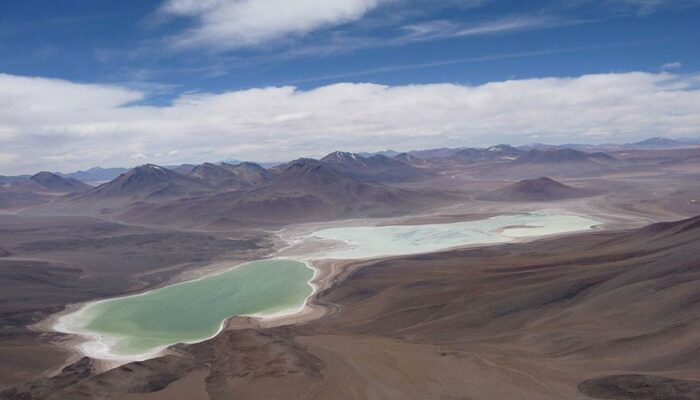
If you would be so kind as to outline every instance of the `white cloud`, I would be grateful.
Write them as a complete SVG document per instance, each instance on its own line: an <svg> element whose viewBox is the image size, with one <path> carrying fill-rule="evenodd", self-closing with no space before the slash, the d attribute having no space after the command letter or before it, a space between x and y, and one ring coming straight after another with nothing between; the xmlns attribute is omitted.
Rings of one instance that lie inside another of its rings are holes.
<svg viewBox="0 0 700 400"><path fill-rule="evenodd" d="M523 15L521 16L512 16L495 20L482 22L474 24L466 24L447 21L430 21L403 27L410 32L406 39L419 40L431 40L450 37L456 37L486 35L502 34L527 30L547 28L577 23L578 22L570 21L552 17L540 16L531 16Z"/></svg>
<svg viewBox="0 0 700 400"><path fill-rule="evenodd" d="M682 66L683 65L679 62L669 62L671 63L666 63L661 66L661 69L665 70L669 70L681 68Z"/></svg>
<svg viewBox="0 0 700 400"><path fill-rule="evenodd" d="M696 0L606 0L606 3L610 5L621 5L635 8L637 9L637 13L643 15L652 13L661 9L670 8L681 8L692 7L700 5L700 1Z"/></svg>
<svg viewBox="0 0 700 400"><path fill-rule="evenodd" d="M283 160L305 155L319 155L336 149L373 150L391 147L401 150L449 145L487 144L512 139L525 141L537 134L538 141L567 142L584 140L619 141L647 136L687 137L700 134L700 75L631 72L574 77L513 80L473 86L448 83L398 86L389 86L366 83L341 83L305 91L290 87L274 87L210 94L190 94L181 96L170 106L127 105L146 94L116 87L84 84L0 74L0 147L5 155L0 158L0 175L46 169L66 171L98 165L105 159L112 165L128 166L154 160L148 155L162 153L158 163L216 160L232 157L253 160ZM130 159L135 153L147 156Z"/></svg>
<svg viewBox="0 0 700 400"><path fill-rule="evenodd" d="M196 22L194 27L172 38L172 43L177 47L189 47L206 46L221 49L231 49L255 46L263 43L286 38L291 35L300 36L320 28L333 26L357 20L384 0L334 0L330 1L302 0L167 0L161 8L161 12L167 15L194 18Z"/></svg>
<svg viewBox="0 0 700 400"><path fill-rule="evenodd" d="M95 128L105 119L110 120L104 113L126 104L143 98L143 93L119 87L103 85L83 85L61 80L41 78L22 77L4 74L0 74L0 132L0 139L10 139L23 133L18 127L31 125L38 129L36 133L60 133L65 125L55 126L55 120L71 124L71 134ZM82 125L88 111L90 115L90 126Z"/></svg>

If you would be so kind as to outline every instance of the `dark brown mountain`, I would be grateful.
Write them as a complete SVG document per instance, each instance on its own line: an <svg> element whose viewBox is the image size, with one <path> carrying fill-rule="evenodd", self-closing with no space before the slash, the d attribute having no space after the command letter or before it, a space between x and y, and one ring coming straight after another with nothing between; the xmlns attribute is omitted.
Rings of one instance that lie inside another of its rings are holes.
<svg viewBox="0 0 700 400"><path fill-rule="evenodd" d="M45 190L49 192L64 193L75 193L84 192L91 189L92 187L76 179L62 177L56 174L47 171L43 171L34 175L30 178L29 182L36 185L38 190Z"/></svg>
<svg viewBox="0 0 700 400"><path fill-rule="evenodd" d="M96 182L103 183L114 179L123 173L127 172L128 168L115 167L109 168L94 167L84 171L82 170L70 173L59 173L59 175L68 178L73 178L86 183L92 183Z"/></svg>
<svg viewBox="0 0 700 400"><path fill-rule="evenodd" d="M625 162L604 153L590 153L568 148L559 148L544 150L534 149L526 152L513 161L496 165L486 165L482 167L476 164L476 173L482 177L511 179L516 178L533 178L542 176L559 177L569 177L598 176L622 170L629 165Z"/></svg>
<svg viewBox="0 0 700 400"><path fill-rule="evenodd" d="M250 162L242 162L242 163L235 165L223 163L221 165L229 169L241 179L254 187L260 187L270 182L275 178L276 174L264 168L258 164Z"/></svg>
<svg viewBox="0 0 700 400"><path fill-rule="evenodd" d="M507 144L501 144L489 147L486 150L497 158L503 160L512 160L517 158L525 153L525 151Z"/></svg>
<svg viewBox="0 0 700 400"><path fill-rule="evenodd" d="M134 208L122 216L129 220L146 220L165 224L226 226L253 223L280 225L285 223L366 216L385 216L402 214L432 205L454 201L455 197L451 195L399 189L360 181L337 170L324 162L311 159L299 159L289 163L287 168L266 186L252 190L222 193L190 199L183 199L163 205L146 205Z"/></svg>
<svg viewBox="0 0 700 400"><path fill-rule="evenodd" d="M662 137L653 137L648 139L633 143L629 143L622 146L629 148L665 148L682 147L686 146L686 147L690 144L676 140Z"/></svg>
<svg viewBox="0 0 700 400"><path fill-rule="evenodd" d="M8 176L4 176L0 175L0 185L8 185L13 183L26 181L30 179L31 176L29 175Z"/></svg>
<svg viewBox="0 0 700 400"><path fill-rule="evenodd" d="M276 174L264 168L257 164L248 162L244 162L237 165L222 163L218 164L206 163L194 167L188 176L203 181L210 185L219 189L230 190L238 190L251 189L263 186L273 180Z"/></svg>
<svg viewBox="0 0 700 400"><path fill-rule="evenodd" d="M190 173L196 166L197 165L192 164L182 164L180 165L166 166L166 169L167 168L178 173L182 175L186 175Z"/></svg>
<svg viewBox="0 0 700 400"><path fill-rule="evenodd" d="M84 201L88 200L121 199L158 199L172 197L183 197L196 195L214 190L201 181L185 176L166 168L151 164L147 164L132 169L111 181L94 188L77 199Z"/></svg>
<svg viewBox="0 0 700 400"><path fill-rule="evenodd" d="M461 150L456 148L450 148L442 147L444 148L439 148L423 150L415 150L407 152L412 156L427 160L432 159L445 158L450 156Z"/></svg>
<svg viewBox="0 0 700 400"><path fill-rule="evenodd" d="M524 154L524 151L508 145L501 144L487 148L470 148L460 149L450 156L445 158L445 160L461 163L472 163L498 161L512 161Z"/></svg>
<svg viewBox="0 0 700 400"><path fill-rule="evenodd" d="M460 163L471 163L483 160L485 153L484 149L469 148L458 150L450 156L442 159L448 161L456 161Z"/></svg>
<svg viewBox="0 0 700 400"><path fill-rule="evenodd" d="M417 167L425 167L430 165L429 161L415 156L408 153L401 153L393 157L397 160L406 164L411 165Z"/></svg>
<svg viewBox="0 0 700 400"><path fill-rule="evenodd" d="M92 187L82 182L75 179L62 177L61 176L50 172L42 171L32 176L25 180L14 181L0 186L0 209L19 209L32 206L36 206L54 200L63 195L70 193L74 194L83 193L91 189Z"/></svg>
<svg viewBox="0 0 700 400"><path fill-rule="evenodd" d="M325 162L309 159L300 159L292 162L287 169L266 187L249 192L238 199L233 209L237 215L255 215L259 218L275 221L282 220L325 219L338 217L389 215L402 213L430 203L431 196L421 192L414 192L361 181L332 167Z"/></svg>
<svg viewBox="0 0 700 400"><path fill-rule="evenodd" d="M253 188L251 184L242 179L229 167L233 167L226 164L218 165L210 163L204 163L193 168L191 172L187 176L204 182L213 187L224 190L240 190Z"/></svg>
<svg viewBox="0 0 700 400"><path fill-rule="evenodd" d="M478 197L480 200L499 201L550 201L577 198L590 196L600 193L593 190L575 188L561 183L546 177L540 177L542 178L523 180L500 189L485 194Z"/></svg>
<svg viewBox="0 0 700 400"><path fill-rule="evenodd" d="M289 163L287 168L278 176L270 186L269 190L276 190L284 188L302 188L318 190L332 190L331 186L344 185L345 183L358 184L360 183L326 164L325 162L306 158L300 158Z"/></svg>
<svg viewBox="0 0 700 400"><path fill-rule="evenodd" d="M527 152L516 159L515 162L520 163L540 164L561 163L573 163L592 162L600 164L613 163L619 161L611 156L601 152L590 153L568 148L563 149L541 150L534 149Z"/></svg>
<svg viewBox="0 0 700 400"><path fill-rule="evenodd" d="M427 176L426 171L413 166L396 159L380 154L371 156L366 158L354 153L336 151L326 156L320 160L342 173L362 181L388 183L413 181Z"/></svg>

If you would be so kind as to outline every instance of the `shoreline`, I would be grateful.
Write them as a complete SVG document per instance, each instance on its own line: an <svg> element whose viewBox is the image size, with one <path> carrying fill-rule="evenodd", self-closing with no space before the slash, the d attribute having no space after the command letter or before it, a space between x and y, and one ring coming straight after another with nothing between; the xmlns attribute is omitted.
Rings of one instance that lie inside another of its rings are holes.
<svg viewBox="0 0 700 400"><path fill-rule="evenodd" d="M195 344L214 338L225 330L246 327L264 328L299 323L319 318L326 314L329 310L327 306L319 304L315 300L318 294L334 284L337 278L345 272L354 270L351 265L360 266L368 262L399 257L406 254L385 255L374 257L351 259L316 259L310 258L302 259L303 255L296 254L288 256L280 254L302 241L301 236L282 238L289 232L286 228L277 232L280 238L289 245L279 248L275 253L280 255L263 259L246 261L236 260L237 264L232 265L226 261L219 261L194 272L177 274L167 283L140 293L112 297L69 305L62 311L54 314L33 326L38 329L61 333L70 337L55 344L66 349L77 357L89 357L94 360L100 370L108 370L130 362L146 360L169 354L172 346L179 344ZM151 351L131 357L108 355L108 351L96 352L100 357L95 357L95 352L85 350L83 346L89 342L104 343L99 334L72 331L65 323L67 317L74 316L92 305L118 298L142 296L167 286L182 284L217 275L256 261L267 260L276 258L293 260L304 263L314 273L307 283L313 290L299 307L268 314L263 313L231 316L222 320L216 332L210 336L196 340L174 343L158 347ZM590 219L598 223L586 229L546 235L537 235L518 237L510 237L508 241L497 243L488 243L454 246L429 252L437 252L523 242L557 236L561 236L599 229L608 222L565 210L561 210L562 214L575 215ZM546 214L559 210L545 209L538 212ZM311 257L320 253L317 249L307 254ZM299 226L290 226L292 231ZM196 278L188 279L193 273ZM303 224L307 230L310 224ZM498 228L505 230L512 226ZM533 214L538 213L531 211L526 213ZM366 219L364 225L372 219ZM379 226L386 226L380 222Z"/></svg>

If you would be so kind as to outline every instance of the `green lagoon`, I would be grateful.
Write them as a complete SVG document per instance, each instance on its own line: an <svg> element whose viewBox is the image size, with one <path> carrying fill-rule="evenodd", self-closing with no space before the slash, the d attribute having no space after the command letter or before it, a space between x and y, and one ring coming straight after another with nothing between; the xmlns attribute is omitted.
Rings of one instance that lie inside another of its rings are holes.
<svg viewBox="0 0 700 400"><path fill-rule="evenodd" d="M176 343L196 342L216 335L220 329L223 321L232 316L251 315L268 315L296 310L304 305L306 299L314 291L310 283L315 273L305 262L280 259L249 262L222 273L183 283L175 284L140 294L101 301L89 304L78 312L68 315L61 321L65 331L84 335L92 339L82 345L82 350L93 357L105 359L144 359L170 345Z"/></svg>

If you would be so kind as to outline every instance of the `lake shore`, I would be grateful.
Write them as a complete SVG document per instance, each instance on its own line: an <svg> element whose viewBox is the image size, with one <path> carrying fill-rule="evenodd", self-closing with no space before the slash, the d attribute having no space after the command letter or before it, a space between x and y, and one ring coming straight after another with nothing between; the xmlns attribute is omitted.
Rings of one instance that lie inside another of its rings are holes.
<svg viewBox="0 0 700 400"><path fill-rule="evenodd" d="M390 254L362 259L349 260L329 259L314 259L312 256L329 249L337 248L339 244L327 241L304 243L302 247L304 256L289 250L299 244L298 239L287 234L291 231L299 233L298 227L292 227L281 236L289 245L278 250L277 256L303 262L315 273L308 283L313 290L300 307L286 311L269 314L260 314L232 316L223 320L215 334L197 340L183 342L187 344L198 343L215 337L224 330L257 327L262 328L301 323L319 318L327 313L332 306L325 304L320 304L316 301L318 294L364 264L379 259L388 259L402 254ZM133 361L141 361L171 353L168 345L134 357L114 357L102 349L85 347L85 333L71 331L67 326L66 319L75 314L88 305L112 299L103 299L71 306L37 325L38 329L48 329L73 335L59 345L71 350L76 357L87 356L97 358L101 369L109 369ZM180 284L222 273L246 264L242 262L232 266L224 261L219 261L197 271L179 275L171 285ZM462 248L479 247L499 243L479 243L470 245L453 246L430 251L446 251ZM550 235L512 237L508 241L514 242L572 233L566 232ZM367 226L378 221L364 220L354 226ZM310 226L306 224L301 231L307 234ZM502 230L512 229L521 226L503 226ZM101 342L102 338L92 336L93 342ZM130 296L137 296L146 294L156 289ZM347 221L335 221L337 226ZM428 222L428 218L421 222ZM447 222L443 218L440 222Z"/></svg>

